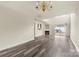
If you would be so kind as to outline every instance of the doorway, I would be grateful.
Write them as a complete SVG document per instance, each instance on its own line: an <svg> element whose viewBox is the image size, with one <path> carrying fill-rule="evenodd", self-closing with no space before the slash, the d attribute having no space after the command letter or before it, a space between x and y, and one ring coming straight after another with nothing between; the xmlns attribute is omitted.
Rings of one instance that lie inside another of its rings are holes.
<svg viewBox="0 0 79 59"><path fill-rule="evenodd" d="M57 25L55 28L55 36L64 36L66 33L66 26L63 24L59 24L61 25Z"/></svg>

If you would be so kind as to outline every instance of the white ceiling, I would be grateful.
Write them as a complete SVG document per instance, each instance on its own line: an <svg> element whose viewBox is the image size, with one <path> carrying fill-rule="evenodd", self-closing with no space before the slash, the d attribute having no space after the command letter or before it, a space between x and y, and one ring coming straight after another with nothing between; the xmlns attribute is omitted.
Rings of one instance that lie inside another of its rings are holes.
<svg viewBox="0 0 79 59"><path fill-rule="evenodd" d="M47 12L43 14L38 10L35 9L36 3L37 2L32 1L34 2L25 1L21 2L23 1L17 2L18 1L14 2L10 2L6 1L8 2L0 2L0 5L2 5L17 11L22 12L28 14L26 13L31 14L35 14L39 16L40 15L43 17L44 16L48 17L53 16L54 16L65 13L73 12L74 8L72 8L76 5L74 4L78 2L71 2L67 1L69 2L65 1L61 1L57 2L59 1L54 1L53 4L53 8L52 9L47 11ZM49 15L50 16L48 16L48 15Z"/></svg>
<svg viewBox="0 0 79 59"><path fill-rule="evenodd" d="M14 2L10 2L9 1L5 2L0 2L0 6L3 6L12 10L25 14L26 16L29 15L29 17L33 17L32 16L36 18L38 18L42 20L43 19L53 18L53 17L67 14L72 13L73 13L76 7L76 4L79 2L74 2L70 1L66 2L68 1L53 1L53 8L51 10L47 10L47 12L43 13L42 14L39 10L35 9L36 4L37 3L32 1L30 2L31 1L26 2L28 1L24 1L22 2L23 1L17 2L18 1Z"/></svg>
<svg viewBox="0 0 79 59"><path fill-rule="evenodd" d="M52 9L47 11L46 13L42 14L41 13L41 18L51 18L52 17L61 15L66 14L73 13L75 9L76 3L78 2L69 2L65 1L67 2L63 1L65 2L61 1L59 2L55 1L57 2L53 2L53 8Z"/></svg>
<svg viewBox="0 0 79 59"><path fill-rule="evenodd" d="M65 14L67 15L62 15L53 17L51 18L46 19L42 20L49 24L54 25L55 24L56 25L61 24L65 24L69 23L70 18L70 14Z"/></svg>

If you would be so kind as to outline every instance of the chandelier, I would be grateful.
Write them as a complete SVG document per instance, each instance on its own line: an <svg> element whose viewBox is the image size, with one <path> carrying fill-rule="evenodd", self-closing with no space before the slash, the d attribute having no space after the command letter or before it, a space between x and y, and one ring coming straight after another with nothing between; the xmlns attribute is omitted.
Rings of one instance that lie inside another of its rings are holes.
<svg viewBox="0 0 79 59"><path fill-rule="evenodd" d="M49 9L52 9L52 1L39 1L37 2L36 3L36 7L35 8L43 12L45 12Z"/></svg>

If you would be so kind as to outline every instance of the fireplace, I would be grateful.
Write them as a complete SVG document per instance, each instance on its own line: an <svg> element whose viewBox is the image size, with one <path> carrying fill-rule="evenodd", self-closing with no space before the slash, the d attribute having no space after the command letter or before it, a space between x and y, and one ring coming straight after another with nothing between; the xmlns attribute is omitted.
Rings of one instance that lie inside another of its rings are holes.
<svg viewBox="0 0 79 59"><path fill-rule="evenodd" d="M49 31L45 31L45 35L49 35Z"/></svg>

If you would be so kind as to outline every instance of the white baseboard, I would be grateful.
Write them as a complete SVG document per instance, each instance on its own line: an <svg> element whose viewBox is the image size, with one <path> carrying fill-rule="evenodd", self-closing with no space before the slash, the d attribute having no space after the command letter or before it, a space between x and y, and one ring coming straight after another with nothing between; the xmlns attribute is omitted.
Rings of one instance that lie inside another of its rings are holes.
<svg viewBox="0 0 79 59"><path fill-rule="evenodd" d="M79 52L79 49L75 43L72 39L70 39L74 45L76 49L77 52Z"/></svg>

